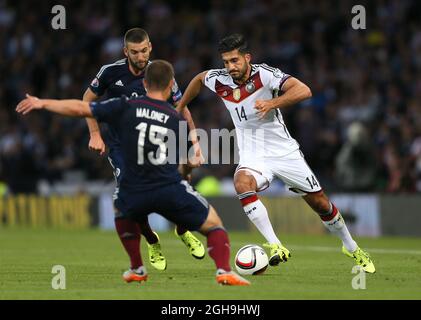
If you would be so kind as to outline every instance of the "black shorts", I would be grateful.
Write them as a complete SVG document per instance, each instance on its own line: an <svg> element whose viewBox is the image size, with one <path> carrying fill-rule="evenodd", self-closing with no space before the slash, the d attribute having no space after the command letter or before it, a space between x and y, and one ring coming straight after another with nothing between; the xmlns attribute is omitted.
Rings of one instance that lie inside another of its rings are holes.
<svg viewBox="0 0 421 320"><path fill-rule="evenodd" d="M114 205L122 216L134 220L142 221L152 212L158 213L170 221L193 231L199 229L202 224L206 221L209 210L209 205L206 199L193 189L187 181L183 180L178 183L174 183L160 188L141 192L127 192L121 185L114 201Z"/></svg>

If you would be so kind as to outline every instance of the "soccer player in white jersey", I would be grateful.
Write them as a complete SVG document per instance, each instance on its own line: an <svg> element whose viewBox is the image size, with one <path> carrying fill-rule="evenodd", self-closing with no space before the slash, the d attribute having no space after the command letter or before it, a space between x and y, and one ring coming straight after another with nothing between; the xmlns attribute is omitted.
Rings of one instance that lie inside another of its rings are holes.
<svg viewBox="0 0 421 320"><path fill-rule="evenodd" d="M234 178L235 188L245 213L268 242L264 245L270 249L270 265L274 266L287 261L291 255L288 249L283 246L274 231L268 216L267 210L257 196L258 192L268 187L273 178L281 179L291 191L301 194L303 198L320 217L327 229L343 241L342 252L356 261L366 272L375 273L375 267L368 254L359 247L350 234L340 213L323 191L315 175L306 162L297 142L290 135L283 120L281 112L283 108L303 101L312 95L309 87L296 78L284 73L280 70L264 64L251 64L251 56L247 42L242 34L233 34L221 40L218 47L225 68L208 70L200 73L190 82L177 108L181 112L186 105L199 94L202 87L206 86L221 98L229 112L235 125L240 159Z"/></svg>

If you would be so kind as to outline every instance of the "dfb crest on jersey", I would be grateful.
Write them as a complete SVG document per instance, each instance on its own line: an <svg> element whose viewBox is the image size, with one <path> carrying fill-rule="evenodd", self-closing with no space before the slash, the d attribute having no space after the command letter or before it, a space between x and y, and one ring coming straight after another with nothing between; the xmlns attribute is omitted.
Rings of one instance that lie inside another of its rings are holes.
<svg viewBox="0 0 421 320"><path fill-rule="evenodd" d="M251 94L252 93L255 91L255 87L254 82L249 82L246 86L245 88L247 92Z"/></svg>
<svg viewBox="0 0 421 320"><path fill-rule="evenodd" d="M241 96L241 92L239 88L235 89L233 91L233 97L236 101L240 100Z"/></svg>
<svg viewBox="0 0 421 320"><path fill-rule="evenodd" d="M97 88L99 86L99 82L98 78L95 77L91 83L91 86Z"/></svg>

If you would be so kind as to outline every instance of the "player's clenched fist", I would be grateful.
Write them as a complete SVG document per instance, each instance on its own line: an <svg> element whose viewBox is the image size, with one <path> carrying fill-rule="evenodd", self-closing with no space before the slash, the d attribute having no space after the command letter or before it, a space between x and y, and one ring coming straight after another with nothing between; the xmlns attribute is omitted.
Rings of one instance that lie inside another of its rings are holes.
<svg viewBox="0 0 421 320"><path fill-rule="evenodd" d="M94 151L98 151L100 155L103 155L105 152L105 144L101 136L98 131L98 133L95 133L91 134L88 147L89 147L90 150Z"/></svg>
<svg viewBox="0 0 421 320"><path fill-rule="evenodd" d="M24 115L30 112L35 109L42 109L43 107L43 101L36 97L26 94L26 99L22 100L18 105L16 109L17 113L21 113Z"/></svg>
<svg viewBox="0 0 421 320"><path fill-rule="evenodd" d="M265 117L268 112L274 108L273 103L272 104L271 100L256 100L255 102L255 106L256 112L259 118L262 119Z"/></svg>

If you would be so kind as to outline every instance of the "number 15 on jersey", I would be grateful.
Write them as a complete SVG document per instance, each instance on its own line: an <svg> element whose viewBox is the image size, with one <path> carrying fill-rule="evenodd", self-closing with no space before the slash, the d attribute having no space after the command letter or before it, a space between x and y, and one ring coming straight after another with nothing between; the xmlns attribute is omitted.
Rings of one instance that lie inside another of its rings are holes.
<svg viewBox="0 0 421 320"><path fill-rule="evenodd" d="M158 145L159 147L157 150L155 155L152 151L147 154L148 160L154 165L161 165L165 163L167 159L167 147L165 143L162 138L166 136L168 132L168 128L160 126L154 125L150 125L148 140L151 144ZM144 164L144 149L148 124L144 122L135 127L139 130L138 143L138 159L137 163L140 165Z"/></svg>

